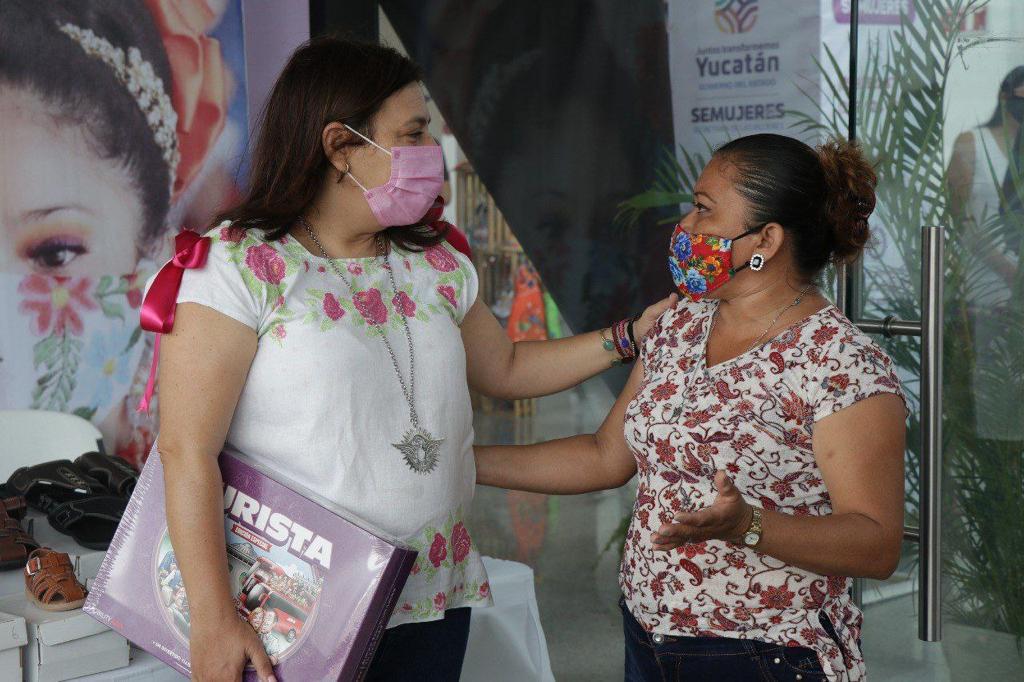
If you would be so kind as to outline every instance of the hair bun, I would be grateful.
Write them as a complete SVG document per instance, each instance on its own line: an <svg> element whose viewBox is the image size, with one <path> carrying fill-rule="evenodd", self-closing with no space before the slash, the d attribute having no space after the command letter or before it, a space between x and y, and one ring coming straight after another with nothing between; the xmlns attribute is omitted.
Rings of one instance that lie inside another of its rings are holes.
<svg viewBox="0 0 1024 682"><path fill-rule="evenodd" d="M831 234L829 247L830 259L835 263L851 262L860 254L870 237L868 220L876 205L877 176L856 142L832 139L818 147L817 152L824 174L826 185L826 196L823 219Z"/></svg>

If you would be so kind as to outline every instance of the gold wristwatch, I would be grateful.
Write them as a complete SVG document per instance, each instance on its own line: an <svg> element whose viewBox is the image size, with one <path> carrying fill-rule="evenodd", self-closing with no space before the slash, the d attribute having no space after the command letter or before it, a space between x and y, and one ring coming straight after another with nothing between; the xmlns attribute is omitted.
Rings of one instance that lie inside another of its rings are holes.
<svg viewBox="0 0 1024 682"><path fill-rule="evenodd" d="M752 518L749 526L742 536L743 544L749 547L755 547L761 539L762 535L762 513L761 509L754 507L752 510Z"/></svg>

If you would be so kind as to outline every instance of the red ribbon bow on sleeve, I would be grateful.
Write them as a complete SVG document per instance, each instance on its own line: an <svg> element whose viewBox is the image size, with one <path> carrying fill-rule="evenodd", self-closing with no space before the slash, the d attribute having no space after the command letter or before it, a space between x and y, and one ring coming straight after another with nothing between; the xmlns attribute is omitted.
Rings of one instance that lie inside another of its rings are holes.
<svg viewBox="0 0 1024 682"><path fill-rule="evenodd" d="M184 230L175 237L175 255L160 269L146 295L140 310L140 324L144 330L157 333L150 372L144 394L137 408L137 412L148 412L154 391L159 355L160 335L171 331L173 326L177 297L185 269L200 268L205 264L212 240L208 237L201 237L196 233L188 230Z"/></svg>

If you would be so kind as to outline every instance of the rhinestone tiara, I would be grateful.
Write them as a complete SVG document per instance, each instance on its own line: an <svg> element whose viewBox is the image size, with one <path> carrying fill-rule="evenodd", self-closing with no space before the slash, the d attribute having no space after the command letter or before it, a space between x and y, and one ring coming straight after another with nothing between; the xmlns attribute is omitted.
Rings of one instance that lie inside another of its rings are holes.
<svg viewBox="0 0 1024 682"><path fill-rule="evenodd" d="M83 28L70 23L65 23L58 26L61 31L79 44L87 55L100 59L112 69L116 77L132 96L144 115L158 145L162 152L162 156L169 169L172 192L180 156L176 131L177 115L160 77L156 75L151 64L142 58L141 52L135 47L128 48L127 52L95 34L91 29Z"/></svg>

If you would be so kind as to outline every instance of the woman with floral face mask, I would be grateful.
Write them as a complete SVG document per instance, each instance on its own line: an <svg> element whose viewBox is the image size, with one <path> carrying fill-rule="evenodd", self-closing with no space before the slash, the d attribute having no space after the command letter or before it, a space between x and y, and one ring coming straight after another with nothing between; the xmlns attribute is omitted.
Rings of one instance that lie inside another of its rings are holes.
<svg viewBox="0 0 1024 682"><path fill-rule="evenodd" d="M886 578L899 560L903 523L904 398L888 357L820 294L814 284L826 264L856 258L869 236L867 220L874 205L875 174L853 144L831 141L817 149L780 135L755 135L731 141L716 152L695 185L694 208L680 223L669 246L669 267L685 299L663 315L641 345L640 360L599 433L534 446L477 447L478 483L538 492L569 494L620 486L639 474L637 495L621 568L627 680L862 680L866 672L859 644L863 617L848 595L852 577Z"/></svg>
<svg viewBox="0 0 1024 682"><path fill-rule="evenodd" d="M137 318L144 284L162 253L171 203L184 209L183 192L201 190L201 183L191 184L225 125L229 86L217 43L201 33L207 28L189 22L216 22L218 2L154 0L127 3L116 0L51 1L5 0L0 9L0 248L0 408L61 410L91 418L104 434L109 449L138 465L154 436L151 419L134 411L149 368L152 340L141 335ZM194 72L196 62L208 65L204 73ZM176 45L170 55L165 40ZM11 473L0 468L0 480Z"/></svg>
<svg viewBox="0 0 1024 682"><path fill-rule="evenodd" d="M235 617L228 582L208 578L226 573L221 502L222 484L216 458L225 441L280 475L310 489L410 544L420 552L367 677L372 680L459 679L472 607L488 605L491 597L485 570L465 522L475 485L469 384L486 395L505 398L539 396L568 388L635 353L632 338L640 338L672 301L667 299L638 319L616 324L612 331L547 342L513 344L477 295L478 279L470 261L445 241L444 227L436 222L443 179L442 153L428 132L429 117L416 66L390 48L321 37L295 51L272 90L255 146L249 192L205 237L179 235L180 255L153 280L144 310L148 315L150 298L177 303L172 330L165 329L160 366L160 434L157 444L165 472L168 525L192 606L191 657L193 674L202 679L235 680L249 659L263 680L273 673L256 633ZM179 290L164 285L179 266L184 268Z"/></svg>

